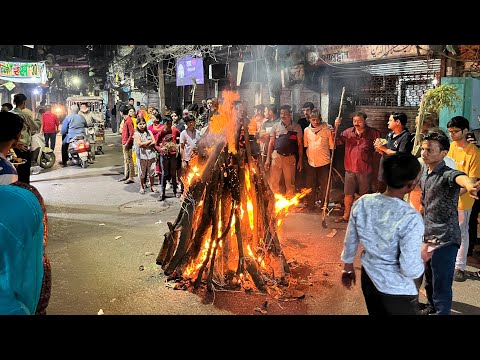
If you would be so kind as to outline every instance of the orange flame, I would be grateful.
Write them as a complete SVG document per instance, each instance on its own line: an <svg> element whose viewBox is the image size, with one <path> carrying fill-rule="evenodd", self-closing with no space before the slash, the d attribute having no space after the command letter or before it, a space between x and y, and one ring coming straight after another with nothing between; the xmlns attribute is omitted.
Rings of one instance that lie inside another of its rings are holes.
<svg viewBox="0 0 480 360"><path fill-rule="evenodd" d="M219 201L219 205L218 210L219 208L218 215L218 220L217 233L217 237L220 238L222 234L222 228L221 211L221 198Z"/></svg>
<svg viewBox="0 0 480 360"><path fill-rule="evenodd" d="M254 228L254 218L253 220L254 215L253 210L254 210L252 200L251 202L250 196L247 196L247 210L249 218L249 224L252 231Z"/></svg>
<svg viewBox="0 0 480 360"><path fill-rule="evenodd" d="M192 260L184 272L183 275L188 278L193 272L195 269L195 262Z"/></svg>
<svg viewBox="0 0 480 360"><path fill-rule="evenodd" d="M301 193L294 194L296 195L290 199L288 199L284 197L280 194L274 194L276 200L275 207L275 214L277 214L284 209L286 213L287 212L289 207L293 205L297 205L299 202L299 200L305 196L313 190L309 188L307 189L302 189Z"/></svg>
<svg viewBox="0 0 480 360"><path fill-rule="evenodd" d="M208 250L210 246L211 242L211 238L207 235L213 230L211 226L210 227L207 231L202 241L206 239L206 240L203 247L200 252L200 256L199 256L197 261L193 260L190 263L186 269L183 274L186 277L194 277L195 273L200 269L207 256ZM215 243L214 241L214 245L215 247Z"/></svg>
<svg viewBox="0 0 480 360"><path fill-rule="evenodd" d="M196 166L196 165L192 167L190 172L187 175L187 181L188 185L190 185L192 180L195 176L200 177L201 175L200 169Z"/></svg>
<svg viewBox="0 0 480 360"><path fill-rule="evenodd" d="M247 191L250 191L251 187L250 176L249 168L247 167L245 167L245 180Z"/></svg>
<svg viewBox="0 0 480 360"><path fill-rule="evenodd" d="M248 255L249 254L253 259L254 257L254 255L251 249L249 244L247 244Z"/></svg>
<svg viewBox="0 0 480 360"><path fill-rule="evenodd" d="M238 93L231 91L222 91L223 104L219 102L218 110L218 114L213 115L209 123L209 130L211 133L218 134L225 132L228 145L228 151L234 154L236 153L235 145L236 125L236 116L234 107L233 103L241 97Z"/></svg>

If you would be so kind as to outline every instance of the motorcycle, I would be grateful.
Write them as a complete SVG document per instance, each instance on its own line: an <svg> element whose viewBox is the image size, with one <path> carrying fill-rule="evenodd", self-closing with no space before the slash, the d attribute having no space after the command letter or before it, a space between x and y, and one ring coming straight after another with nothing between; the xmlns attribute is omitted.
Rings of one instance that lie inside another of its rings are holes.
<svg viewBox="0 0 480 360"><path fill-rule="evenodd" d="M85 135L78 135L71 139L69 143L68 150L69 162L75 165L79 165L83 168L87 168L89 162L91 147Z"/></svg>
<svg viewBox="0 0 480 360"><path fill-rule="evenodd" d="M32 166L39 166L45 169L51 168L55 164L56 158L53 150L45 146L44 135L37 133L32 136L31 150L32 154Z"/></svg>

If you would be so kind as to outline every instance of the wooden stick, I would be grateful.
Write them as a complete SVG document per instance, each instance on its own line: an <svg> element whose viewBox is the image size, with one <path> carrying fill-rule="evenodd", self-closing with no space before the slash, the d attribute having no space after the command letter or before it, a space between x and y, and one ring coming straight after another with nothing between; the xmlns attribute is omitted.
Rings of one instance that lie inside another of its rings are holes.
<svg viewBox="0 0 480 360"><path fill-rule="evenodd" d="M326 212L328 204L329 194L331 182L331 178L333 165L333 162L335 150L335 145L337 134L338 128L336 125L335 129L334 134L333 144L334 142L334 148L331 153L330 159L329 174L326 189L324 202L322 210L322 225L325 225ZM344 95L345 91L345 87L343 87L342 90L339 109L338 116L336 117L340 117L341 115L342 108Z"/></svg>

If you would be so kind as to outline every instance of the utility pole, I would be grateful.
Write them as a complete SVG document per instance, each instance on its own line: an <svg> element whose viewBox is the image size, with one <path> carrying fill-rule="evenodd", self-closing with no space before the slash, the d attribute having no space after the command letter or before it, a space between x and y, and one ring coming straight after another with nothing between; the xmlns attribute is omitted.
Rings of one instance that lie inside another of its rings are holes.
<svg viewBox="0 0 480 360"><path fill-rule="evenodd" d="M158 63L158 83L159 105L159 110L162 116L166 115L165 114L165 84L163 70L163 59L161 59ZM157 45L157 48L162 49L164 48L164 45Z"/></svg>

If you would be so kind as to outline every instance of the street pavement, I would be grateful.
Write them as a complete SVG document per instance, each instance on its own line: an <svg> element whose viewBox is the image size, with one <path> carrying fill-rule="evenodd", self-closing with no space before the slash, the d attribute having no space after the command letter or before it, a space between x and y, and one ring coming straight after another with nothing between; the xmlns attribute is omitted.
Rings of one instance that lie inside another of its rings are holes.
<svg viewBox="0 0 480 360"><path fill-rule="evenodd" d="M296 288L305 293L304 297L295 301L281 302L265 294L232 293L218 290L211 294L172 290L166 282L166 277L155 261L163 240L163 234L168 231L167 221L174 221L180 209L180 200L173 197L171 189L165 202L156 201L159 195L149 192L140 195L138 181L128 185L117 181L123 174L123 160L120 135L106 131L105 154L97 156L95 162L86 169L76 166L62 167L58 165L31 176L31 182L41 193L46 203L49 225L49 241L47 249L52 265L52 295L47 313L65 315L119 314L206 315L262 314L257 308L263 304L268 304L266 315L367 315L359 280L352 290L345 290L340 283L342 265L340 259L346 225L333 223L334 212L327 219L328 229L321 228L321 212L309 213L299 209L287 217L279 231L282 248L291 267ZM453 314L480 314L479 278L469 278L465 282L453 284ZM56 148L57 162L61 159L59 136ZM356 268L360 269L359 255L356 257ZM337 234L328 238L333 229ZM476 270L473 265L466 270Z"/></svg>

